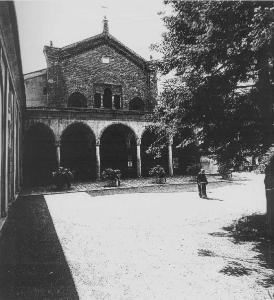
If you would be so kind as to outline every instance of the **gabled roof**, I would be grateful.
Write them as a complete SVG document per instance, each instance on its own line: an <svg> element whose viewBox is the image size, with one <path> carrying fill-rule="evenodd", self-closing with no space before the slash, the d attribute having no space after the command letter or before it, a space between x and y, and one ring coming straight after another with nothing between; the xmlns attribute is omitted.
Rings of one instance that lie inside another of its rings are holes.
<svg viewBox="0 0 274 300"><path fill-rule="evenodd" d="M94 49L98 47L103 45L107 45L115 49L119 53L126 57L133 62L142 68L149 69L149 62L133 51L126 46L110 34L108 30L108 25L106 25L107 20L104 18L104 31L100 34L94 36L61 48L52 47L46 46L45 48L46 52L51 52L50 49L54 50L55 54L57 54L59 59L62 60L70 57L87 51L91 49Z"/></svg>
<svg viewBox="0 0 274 300"><path fill-rule="evenodd" d="M81 41L64 47L60 48L61 52L61 58L64 58L72 56L98 47L102 45L107 45L114 48L117 51L133 61L138 64L142 64L142 65L147 63L147 61L119 41L114 37L108 33L107 34L103 33L97 35Z"/></svg>

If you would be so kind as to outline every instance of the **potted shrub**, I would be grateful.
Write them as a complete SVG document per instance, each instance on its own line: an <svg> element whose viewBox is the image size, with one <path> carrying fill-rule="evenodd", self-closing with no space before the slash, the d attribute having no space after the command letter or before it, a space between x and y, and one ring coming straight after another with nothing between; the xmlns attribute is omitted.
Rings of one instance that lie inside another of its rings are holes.
<svg viewBox="0 0 274 300"><path fill-rule="evenodd" d="M52 176L54 184L55 184L58 189L64 189L66 185L68 189L71 187L71 183L74 177L72 172L67 168L59 167L56 171L52 172Z"/></svg>
<svg viewBox="0 0 274 300"><path fill-rule="evenodd" d="M119 169L106 168L102 173L102 176L103 180L107 180L108 181L108 185L106 186L116 187L120 186L120 182L121 172Z"/></svg>
<svg viewBox="0 0 274 300"><path fill-rule="evenodd" d="M165 171L163 167L159 165L158 165L154 166L154 167L150 169L149 174L151 176L156 178L156 183L158 184L162 184L166 183L166 176Z"/></svg>

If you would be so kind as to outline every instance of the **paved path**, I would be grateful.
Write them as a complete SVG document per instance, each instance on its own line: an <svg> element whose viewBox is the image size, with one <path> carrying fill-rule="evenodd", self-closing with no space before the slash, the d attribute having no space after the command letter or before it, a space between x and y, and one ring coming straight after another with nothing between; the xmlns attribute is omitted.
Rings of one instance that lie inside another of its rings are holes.
<svg viewBox="0 0 274 300"><path fill-rule="evenodd" d="M262 266L262 261L252 243L235 244L221 229L242 215L265 211L265 203L262 176L255 176L251 181L243 181L237 184L213 189L208 194L210 200L200 199L195 192L161 193L142 193L99 196L93 197L84 192L66 194L46 195L45 198L74 280L80 299L130 299L139 300L210 299L269 299L274 293L273 287L264 287L262 283L273 277L273 270ZM242 276L230 276L229 270L234 268L243 269Z"/></svg>

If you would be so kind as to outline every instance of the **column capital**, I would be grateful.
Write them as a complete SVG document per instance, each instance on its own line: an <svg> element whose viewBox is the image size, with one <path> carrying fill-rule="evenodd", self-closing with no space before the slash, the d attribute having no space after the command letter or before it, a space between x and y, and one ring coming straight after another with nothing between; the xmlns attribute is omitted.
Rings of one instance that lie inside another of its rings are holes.
<svg viewBox="0 0 274 300"><path fill-rule="evenodd" d="M139 146L141 145L141 138L137 138L136 141L136 145Z"/></svg>
<svg viewBox="0 0 274 300"><path fill-rule="evenodd" d="M173 145L173 136L168 136L168 145L171 146Z"/></svg>
<svg viewBox="0 0 274 300"><path fill-rule="evenodd" d="M97 138L96 141L96 146L100 146L100 138Z"/></svg>

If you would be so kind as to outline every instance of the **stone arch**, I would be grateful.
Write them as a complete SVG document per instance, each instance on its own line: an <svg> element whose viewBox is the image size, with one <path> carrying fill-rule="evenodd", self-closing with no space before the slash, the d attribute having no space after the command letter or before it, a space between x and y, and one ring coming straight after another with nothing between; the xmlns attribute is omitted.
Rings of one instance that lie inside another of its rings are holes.
<svg viewBox="0 0 274 300"><path fill-rule="evenodd" d="M113 123L103 129L100 135L100 146L101 160L102 170L107 168L120 169L123 177L137 177L137 154L136 149L137 137L135 132L130 126L120 123Z"/></svg>
<svg viewBox="0 0 274 300"><path fill-rule="evenodd" d="M145 106L144 102L141 98L137 97L133 98L129 103L129 110L143 111L145 110Z"/></svg>
<svg viewBox="0 0 274 300"><path fill-rule="evenodd" d="M119 125L127 127L131 130L134 134L135 139L137 140L138 136L135 129L131 126L131 125L120 122L115 122L111 123L102 128L100 132L99 131L98 139L100 140L102 136L102 135L107 128L113 125Z"/></svg>
<svg viewBox="0 0 274 300"><path fill-rule="evenodd" d="M112 93L111 89L107 87L107 88L104 89L103 100L103 107L106 108L112 108Z"/></svg>
<svg viewBox="0 0 274 300"><path fill-rule="evenodd" d="M73 171L75 176L75 180L96 180L96 139L95 135L93 131L87 124L80 122L73 122L66 127L62 132L60 140L61 144L61 166L69 168Z"/></svg>
<svg viewBox="0 0 274 300"><path fill-rule="evenodd" d="M60 139L61 141L61 138L65 131L72 126L76 126L77 125L81 126L86 127L87 130L90 130L94 137L96 137L95 131L92 128L89 124L83 121L73 121L68 124L64 124L64 125L61 130L60 135L59 141Z"/></svg>
<svg viewBox="0 0 274 300"><path fill-rule="evenodd" d="M29 120L26 122L24 122L24 130L23 128L24 134L32 127L35 126L43 126L47 127L50 132L51 133L53 137L55 142L58 142L58 134L57 129L56 131L53 125L49 122L45 120L41 119L43 120Z"/></svg>
<svg viewBox="0 0 274 300"><path fill-rule="evenodd" d="M39 122L35 122L29 126L29 128L25 131L24 142L23 164L24 182L24 186L29 186L42 185L49 184L51 180L51 173L57 166L57 155L55 146L56 138L53 131L49 126Z"/></svg>
<svg viewBox="0 0 274 300"><path fill-rule="evenodd" d="M82 93L78 92L75 92L71 94L68 99L68 103L67 105L68 107L77 108L86 108L87 106L87 99Z"/></svg>

